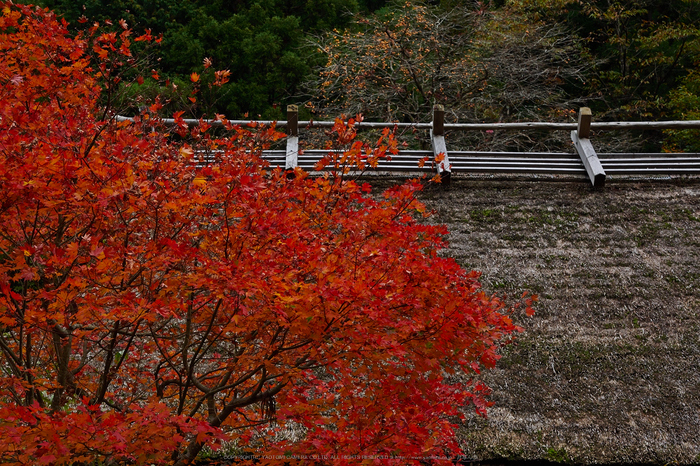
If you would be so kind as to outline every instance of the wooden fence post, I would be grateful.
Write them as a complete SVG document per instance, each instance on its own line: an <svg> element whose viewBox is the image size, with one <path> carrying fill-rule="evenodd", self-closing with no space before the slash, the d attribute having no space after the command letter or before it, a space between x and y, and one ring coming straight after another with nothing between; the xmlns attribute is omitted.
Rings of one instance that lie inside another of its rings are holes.
<svg viewBox="0 0 700 466"><path fill-rule="evenodd" d="M444 107L439 104L435 104L433 111L433 119L431 133L431 139L433 148L434 156L441 160L436 162L437 172L441 178L441 183L445 185L449 185L451 176L451 169L450 165L444 137Z"/></svg>
<svg viewBox="0 0 700 466"><path fill-rule="evenodd" d="M285 170L293 174L294 169L298 166L298 107L295 105L288 105L287 110L287 138L286 153Z"/></svg>
<svg viewBox="0 0 700 466"><path fill-rule="evenodd" d="M606 175L589 138L592 115L590 108L582 107L579 112L578 127L576 131L572 131L571 136L573 142L588 174L591 182L594 188L600 188L604 187Z"/></svg>
<svg viewBox="0 0 700 466"><path fill-rule="evenodd" d="M579 139L590 139L590 129L592 117L592 113L590 108L586 107L582 107L579 112L578 119L577 136L578 134Z"/></svg>

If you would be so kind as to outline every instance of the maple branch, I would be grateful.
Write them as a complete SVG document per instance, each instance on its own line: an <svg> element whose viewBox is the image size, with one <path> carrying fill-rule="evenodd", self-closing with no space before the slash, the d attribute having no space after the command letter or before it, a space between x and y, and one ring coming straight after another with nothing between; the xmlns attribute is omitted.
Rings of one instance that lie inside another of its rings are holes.
<svg viewBox="0 0 700 466"><path fill-rule="evenodd" d="M242 407L247 406L272 398L286 386L287 382L279 382L268 390L262 391L264 384L268 381L279 377L282 375L267 377L267 371L263 366L260 381L250 394L246 397L234 399L227 403L218 416L214 419L209 421L210 425L216 427L222 424L235 409Z"/></svg>
<svg viewBox="0 0 700 466"><path fill-rule="evenodd" d="M75 376L86 366L89 359L89 345L90 341L85 337L83 340L83 348L82 353L81 360L77 367L72 370L72 374ZM71 326L71 330L75 330L77 329Z"/></svg>
<svg viewBox="0 0 700 466"><path fill-rule="evenodd" d="M190 340L192 336L192 317L193 313L192 304L194 300L195 293L191 291L190 295L187 315L185 319L185 333L181 355L183 368L186 374L183 389L179 392L181 393L180 400L177 412L181 414L184 408L184 404L186 400L188 390L191 382L197 386L198 382L193 376L194 360L191 365L188 364L188 351L190 347Z"/></svg>
<svg viewBox="0 0 700 466"><path fill-rule="evenodd" d="M128 336L127 344L122 352L122 356L117 363L117 365L114 370L118 372L121 366L125 361L137 332L140 325L143 319L139 318L134 324L134 329Z"/></svg>
<svg viewBox="0 0 700 466"><path fill-rule="evenodd" d="M101 372L100 379L97 392L90 404L102 404L110 382L110 371L114 356L114 352L117 342L118 333L120 326L120 322L115 320L110 336L109 348L108 348L105 362Z"/></svg>
<svg viewBox="0 0 700 466"><path fill-rule="evenodd" d="M261 371L265 371L264 365L260 365L255 368L249 371L245 374L241 376L233 383L223 387L217 388L217 392L219 392L233 388L237 387L245 382L251 378L256 374ZM264 377L261 377L261 383L264 383Z"/></svg>
<svg viewBox="0 0 700 466"><path fill-rule="evenodd" d="M194 363L200 358L199 354L204 354L207 352L202 352L203 347L210 333L211 333L219 311L221 306L223 303L223 299L218 299L213 309L212 308L211 316L208 322L207 327L203 335L201 336L199 344L193 355L192 360L193 361L192 366L194 366ZM192 376L193 370L190 370L188 376ZM208 303L206 303L199 307L199 309L203 308ZM208 349L213 343L213 341L209 343ZM223 329L219 334L223 333Z"/></svg>
<svg viewBox="0 0 700 466"><path fill-rule="evenodd" d="M160 339L153 330L153 325L149 323L149 329L152 338L163 360L159 362L155 368L153 373L156 384L157 393L159 397L163 397L163 387L173 384L169 382L174 379L167 379L168 383L164 385L165 381L160 384L158 383L159 377L159 373L164 363L170 367L172 371L180 376L177 384L181 384L181 377L177 367L172 360L179 355L180 351L176 351L172 356L169 356L161 344Z"/></svg>
<svg viewBox="0 0 700 466"><path fill-rule="evenodd" d="M4 333L0 333L0 348L6 356L12 370L18 378L23 376L23 372L20 368L23 364L22 360L17 356L7 343L3 334Z"/></svg>
<svg viewBox="0 0 700 466"><path fill-rule="evenodd" d="M405 63L408 63L413 82L420 94L423 98L423 100L427 102L428 100L418 77L415 70L414 66L412 66L410 56L407 52L405 48L391 35L391 31L387 25L384 30L390 41L397 45L401 53L405 60ZM406 89L406 94L409 95L408 89Z"/></svg>
<svg viewBox="0 0 700 466"><path fill-rule="evenodd" d="M208 418L208 423L213 427L218 427L235 411L240 408L271 399L285 387L286 383L280 382L266 391L262 391L263 384L270 380L267 376L266 368L262 365L262 373L261 378L251 394L243 398L237 398L226 404L219 414L212 417ZM205 443L192 439L185 450L178 458L174 466L183 466L192 461L203 447ZM280 377L275 375L273 378Z"/></svg>
<svg viewBox="0 0 700 466"><path fill-rule="evenodd" d="M181 386L181 380L177 379L163 379L160 383L156 383L157 395L160 398L164 398L164 389L171 385ZM195 413L191 415L194 416Z"/></svg>
<svg viewBox="0 0 700 466"><path fill-rule="evenodd" d="M60 409L64 401L62 397L71 384L73 379L70 373L69 366L71 346L71 336L69 332L59 324L49 321L50 325L52 325L53 341L55 353L55 362L57 370L57 380L58 386L54 392L51 404L51 411L55 413Z"/></svg>
<svg viewBox="0 0 700 466"><path fill-rule="evenodd" d="M26 351L25 349L26 371L25 376L29 386L26 395L26 405L29 406L33 403L36 390L34 386L34 378L32 374L32 335L28 334L26 338ZM43 401L39 395L37 400L41 403Z"/></svg>
<svg viewBox="0 0 700 466"><path fill-rule="evenodd" d="M206 330L200 340L199 345L192 356L192 360L190 364L189 369L185 364L185 369L187 372L187 376L185 380L184 396L180 398L180 404L177 411L178 414L182 414L185 407L185 403L187 395L187 390L191 381L197 388L207 394L211 393L211 389L200 382L199 378L194 375L194 368L208 335L210 334L223 300L219 299L213 309Z"/></svg>

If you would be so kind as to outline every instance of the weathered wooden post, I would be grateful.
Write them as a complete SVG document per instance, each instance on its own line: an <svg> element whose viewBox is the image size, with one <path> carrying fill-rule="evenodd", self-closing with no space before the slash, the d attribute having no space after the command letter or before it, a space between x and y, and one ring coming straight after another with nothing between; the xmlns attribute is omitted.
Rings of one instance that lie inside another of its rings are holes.
<svg viewBox="0 0 700 466"><path fill-rule="evenodd" d="M285 169L289 176L293 176L294 170L298 164L298 107L295 105L287 105L287 139L286 152Z"/></svg>
<svg viewBox="0 0 700 466"><path fill-rule="evenodd" d="M594 149L590 141L590 131L592 115L590 108L584 107L579 110L578 126L576 131L572 131L571 136L572 140L581 159L592 183L595 189L604 187L606 175Z"/></svg>
<svg viewBox="0 0 700 466"><path fill-rule="evenodd" d="M444 135L444 107L439 104L435 104L433 111L433 119L431 133L431 138L434 155L436 159L437 172L440 176L442 185L449 185L451 176L451 171Z"/></svg>
<svg viewBox="0 0 700 466"><path fill-rule="evenodd" d="M582 107L579 112L578 121L577 134L580 139L590 139L590 129L592 117L592 113L590 108L586 107Z"/></svg>

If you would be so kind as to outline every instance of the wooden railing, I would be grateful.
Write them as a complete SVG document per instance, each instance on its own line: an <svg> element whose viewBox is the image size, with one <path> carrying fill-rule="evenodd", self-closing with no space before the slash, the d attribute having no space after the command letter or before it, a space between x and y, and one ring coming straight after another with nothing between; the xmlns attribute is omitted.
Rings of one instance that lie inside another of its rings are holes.
<svg viewBox="0 0 700 466"><path fill-rule="evenodd" d="M431 123L357 122L356 128L414 128L420 130L429 130L432 150L401 150L389 160L380 162L379 170L394 172L403 171L420 171L418 161L428 156L435 160L440 154L439 162L434 164L434 168L441 177L442 183L449 184L453 172L482 173L575 174L587 175L595 189L603 187L608 174L621 175L661 175L679 174L683 175L700 174L700 153L597 153L591 140L591 130L674 129L700 129L700 121L618 122L593 122L590 108L580 108L577 123L530 122L514 123L444 123L445 110L441 105L435 105ZM449 151L445 137L445 130L474 131L492 131L496 130L517 131L536 130L569 131L576 153L531 152ZM287 120L277 121L228 120L232 124L274 124L287 130L286 149L265 151L263 155L273 166L282 166L289 170L299 167L310 170L329 151L313 149L299 151L299 128L331 128L335 123L331 121L298 121L298 106L290 105L287 109ZM222 121L210 120L209 124L213 126L223 126ZM174 125L176 120L164 119L163 124ZM199 124L199 120L183 120L190 125ZM130 118L118 116L119 122Z"/></svg>

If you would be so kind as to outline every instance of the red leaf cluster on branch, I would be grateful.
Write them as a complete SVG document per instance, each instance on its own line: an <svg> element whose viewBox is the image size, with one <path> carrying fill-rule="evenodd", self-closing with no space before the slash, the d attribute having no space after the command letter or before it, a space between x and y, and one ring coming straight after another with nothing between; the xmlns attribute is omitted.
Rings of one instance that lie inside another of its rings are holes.
<svg viewBox="0 0 700 466"><path fill-rule="evenodd" d="M410 182L375 196L340 172L314 179L298 170L294 179L265 165L259 151L283 135L270 128L236 128L222 118L230 134L223 139L209 134L205 125L190 131L185 124L176 126L183 139L152 130L158 123L157 102L132 122L117 123L99 102L101 82L116 82L119 61L129 59L127 36L99 35L98 29L72 40L61 22L48 11L4 3L0 22L0 218L0 460L5 464L67 464L107 459L116 464L189 464L203 447L227 439L258 452L335 455L334 463L348 464L352 455L421 455L459 453L451 421L468 402L483 413L487 389L477 382L467 386L449 382L456 371L476 375L480 367L493 367L501 339L516 330L499 298L483 294L475 272L465 272L453 260L438 256L447 230L417 221L424 208L416 199L419 182ZM376 148L358 147L347 125L338 124L339 141L350 148L345 161L376 160L396 145L391 135L385 133ZM201 167L187 137L217 156L218 163ZM277 434L294 425L304 433L294 443Z"/></svg>

